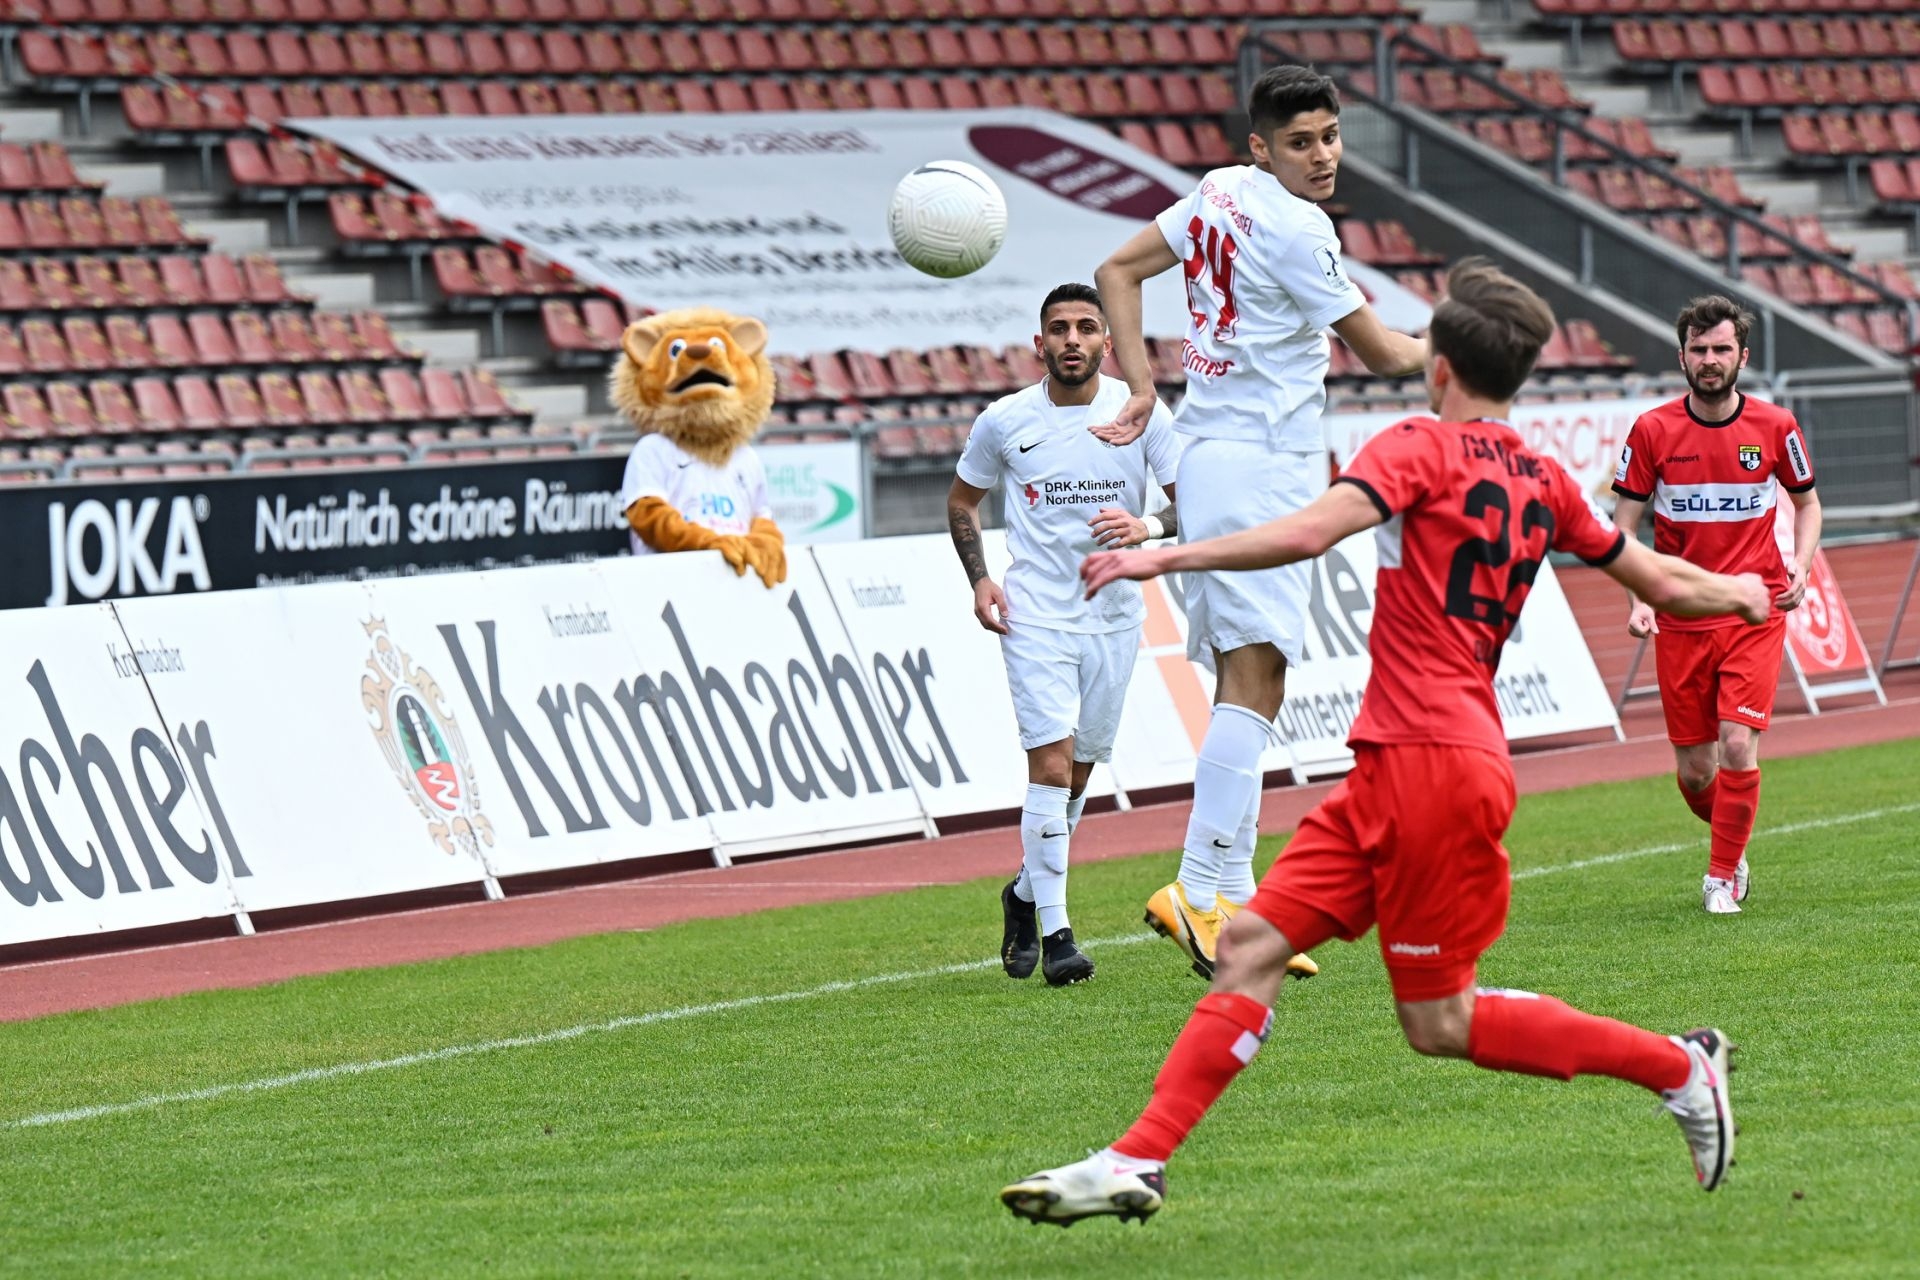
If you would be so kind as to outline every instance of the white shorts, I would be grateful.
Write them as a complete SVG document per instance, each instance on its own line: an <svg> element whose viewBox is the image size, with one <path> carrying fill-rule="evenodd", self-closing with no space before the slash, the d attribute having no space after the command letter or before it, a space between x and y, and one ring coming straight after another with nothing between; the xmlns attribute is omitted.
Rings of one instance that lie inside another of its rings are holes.
<svg viewBox="0 0 1920 1280"><path fill-rule="evenodd" d="M1110 760L1141 636L1137 626L1106 633L1078 633L1020 624L1016 618L1012 633L1001 638L1003 655L1023 751L1071 736L1074 740L1073 759L1080 762L1101 763Z"/></svg>
<svg viewBox="0 0 1920 1280"><path fill-rule="evenodd" d="M1186 542L1237 532L1302 509L1327 487L1323 453L1276 452L1263 442L1189 438L1178 466L1176 499L1180 540ZM1188 625L1188 657L1212 670L1214 654L1264 642L1276 645L1291 666L1300 663L1312 582L1312 564L1303 562L1271 569L1184 574L1182 586Z"/></svg>

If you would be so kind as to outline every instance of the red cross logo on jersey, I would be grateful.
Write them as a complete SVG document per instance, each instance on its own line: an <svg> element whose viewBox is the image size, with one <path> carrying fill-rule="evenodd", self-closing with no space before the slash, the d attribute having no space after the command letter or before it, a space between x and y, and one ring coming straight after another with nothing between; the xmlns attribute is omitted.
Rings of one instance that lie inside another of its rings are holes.
<svg viewBox="0 0 1920 1280"><path fill-rule="evenodd" d="M1030 482L1024 485L1024 494L1029 504L1030 508L1036 505L1040 496L1039 492Z"/></svg>

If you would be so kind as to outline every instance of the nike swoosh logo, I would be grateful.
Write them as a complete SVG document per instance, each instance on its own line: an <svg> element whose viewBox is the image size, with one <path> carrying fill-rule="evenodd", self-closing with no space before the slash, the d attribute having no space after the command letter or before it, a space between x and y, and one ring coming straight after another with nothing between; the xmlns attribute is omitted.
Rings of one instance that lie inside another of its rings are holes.
<svg viewBox="0 0 1920 1280"><path fill-rule="evenodd" d="M691 460L683 461L677 464L677 468L684 469L691 465Z"/></svg>
<svg viewBox="0 0 1920 1280"><path fill-rule="evenodd" d="M1018 447L1018 452L1023 454L1045 442L1045 440L1033 442L1029 444Z"/></svg>
<svg viewBox="0 0 1920 1280"><path fill-rule="evenodd" d="M1054 832L1050 833L1042 832L1042 839L1061 838L1069 833L1064 832Z"/></svg>
<svg viewBox="0 0 1920 1280"><path fill-rule="evenodd" d="M1218 840L1211 841L1213 847L1227 850L1231 850L1233 846L1231 842L1224 843Z"/></svg>

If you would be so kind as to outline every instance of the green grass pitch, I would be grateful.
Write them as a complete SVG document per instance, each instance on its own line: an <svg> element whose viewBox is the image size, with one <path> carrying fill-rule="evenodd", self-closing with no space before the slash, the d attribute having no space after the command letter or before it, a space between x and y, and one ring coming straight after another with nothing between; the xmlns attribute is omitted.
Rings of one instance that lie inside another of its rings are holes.
<svg viewBox="0 0 1920 1280"><path fill-rule="evenodd" d="M1713 1196L1696 1190L1678 1129L1647 1094L1607 1079L1558 1084L1418 1058L1400 1040L1373 940L1322 949L1323 977L1285 992L1270 1043L1170 1166L1168 1207L1144 1228L1098 1219L1065 1232L1016 1222L994 1198L1003 1182L1103 1145L1130 1121L1202 985L1139 926L1140 903L1171 871L1167 855L1090 865L1073 873L1074 924L1100 967L1091 984L1059 991L999 974L996 881L391 969L365 971L0 1026L0 1273L23 1275L1169 1276L1920 1276L1920 855L1920 747L1902 743L1767 764L1760 827L1753 849L1754 895L1743 917L1707 918L1697 901L1706 834L1663 779L1524 798L1509 842L1518 875L1508 933L1482 963L1482 982L1537 990L1665 1031L1713 1022L1742 1046L1735 1086L1740 1165ZM620 1020L615 1028L26 1127L18 1120ZM1566 865L1678 842L1685 851Z"/></svg>

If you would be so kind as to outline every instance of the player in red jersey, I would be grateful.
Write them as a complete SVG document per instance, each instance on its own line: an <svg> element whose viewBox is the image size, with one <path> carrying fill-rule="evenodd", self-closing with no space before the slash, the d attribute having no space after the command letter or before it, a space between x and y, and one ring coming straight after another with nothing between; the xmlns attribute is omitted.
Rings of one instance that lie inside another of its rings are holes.
<svg viewBox="0 0 1920 1280"><path fill-rule="evenodd" d="M1500 843L1515 804L1514 782L1492 684L1502 649L1549 550L1575 552L1674 615L1737 614L1755 624L1768 617L1772 597L1757 575L1723 576L1647 550L1612 527L1554 460L1533 454L1504 417L1555 322L1544 301L1482 260L1457 265L1430 324L1429 400L1441 420L1408 419L1372 439L1328 492L1300 512L1235 534L1156 551L1090 555L1081 572L1090 594L1113 580L1195 570L1241 570L1316 557L1349 535L1377 525L1380 569L1370 643L1372 673L1351 736L1355 768L1306 819L1226 932L1214 981L1173 1046L1140 1119L1108 1149L1003 1188L1000 1199L1018 1216L1061 1224L1103 1213L1145 1219L1162 1205L1166 1160L1267 1038L1286 959L1332 938L1357 939L1376 924L1401 1023L1410 1045L1422 1054L1469 1059L1482 1068L1569 1079L1581 1073L1613 1076L1659 1092L1684 1131L1700 1186L1717 1187L1734 1153L1726 1038L1711 1028L1669 1038L1528 992L1474 988L1476 960L1503 930L1509 895L1509 860Z"/></svg>
<svg viewBox="0 0 1920 1280"><path fill-rule="evenodd" d="M1654 507L1654 547L1715 572L1760 574L1773 592L1777 613L1757 631L1724 617L1694 619L1659 616L1650 604L1630 596L1629 632L1637 637L1655 634L1656 668L1668 733L1676 753L1678 786L1690 809L1711 827L1709 864L1702 888L1703 908L1711 914L1737 914L1749 891L1748 846L1759 799L1758 735L1769 726L1785 643L1785 612L1801 603L1823 521L1804 433L1790 412L1737 391L1738 374L1746 365L1752 316L1723 296L1696 298L1676 319L1680 364L1691 392L1640 416L1631 427L1615 477L1616 521L1629 538L1635 536L1647 505ZM1784 560L1774 532L1780 488L1794 504L1792 561Z"/></svg>

